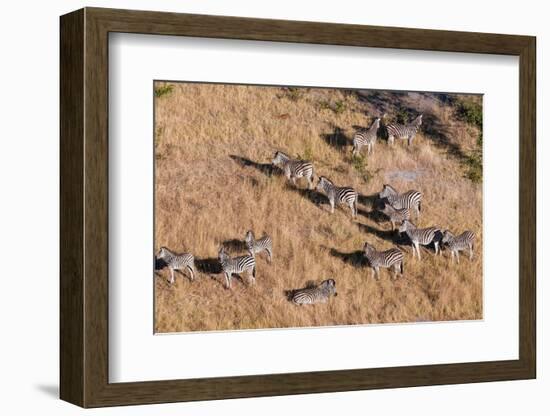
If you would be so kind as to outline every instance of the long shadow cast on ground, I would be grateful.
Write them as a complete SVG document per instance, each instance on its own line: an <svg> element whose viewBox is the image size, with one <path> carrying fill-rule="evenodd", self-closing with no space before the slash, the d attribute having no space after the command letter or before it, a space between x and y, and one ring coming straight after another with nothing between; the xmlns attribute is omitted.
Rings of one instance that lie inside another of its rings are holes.
<svg viewBox="0 0 550 416"><path fill-rule="evenodd" d="M279 176L283 174L282 170L275 166L270 163L261 163L255 162L247 158L235 155L229 155L230 158L241 166L246 167L251 167L268 176Z"/></svg>

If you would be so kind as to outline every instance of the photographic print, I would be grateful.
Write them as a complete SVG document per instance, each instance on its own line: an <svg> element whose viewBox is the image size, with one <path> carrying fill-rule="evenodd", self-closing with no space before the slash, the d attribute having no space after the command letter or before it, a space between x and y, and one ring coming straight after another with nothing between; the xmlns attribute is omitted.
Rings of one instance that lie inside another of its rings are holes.
<svg viewBox="0 0 550 416"><path fill-rule="evenodd" d="M154 259L155 333L164 333L475 320L483 319L482 286L483 98L480 94L198 83L173 81L154 81L154 90L155 228Z"/></svg>

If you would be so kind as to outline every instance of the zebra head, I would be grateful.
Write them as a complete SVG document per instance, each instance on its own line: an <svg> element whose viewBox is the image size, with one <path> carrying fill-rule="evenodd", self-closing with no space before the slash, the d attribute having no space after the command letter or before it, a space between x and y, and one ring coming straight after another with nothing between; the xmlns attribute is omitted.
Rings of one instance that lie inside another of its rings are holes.
<svg viewBox="0 0 550 416"><path fill-rule="evenodd" d="M161 247L157 255L156 256L157 259L164 259L169 256L169 251L165 246Z"/></svg>
<svg viewBox="0 0 550 416"><path fill-rule="evenodd" d="M245 237L245 241L248 243L254 241L254 234L252 230L248 230Z"/></svg>
<svg viewBox="0 0 550 416"><path fill-rule="evenodd" d="M381 118L379 117L378 117L373 121L372 126L372 127L376 129L377 130L379 129L380 125Z"/></svg>
<svg viewBox="0 0 550 416"><path fill-rule="evenodd" d="M318 178L318 182L316 188L317 191L324 191L328 184L329 185L333 185L333 183L327 178L323 176L321 176Z"/></svg>
<svg viewBox="0 0 550 416"><path fill-rule="evenodd" d="M400 226L398 231L401 233L408 231L406 230L411 230L417 228L408 220L404 220Z"/></svg>
<svg viewBox="0 0 550 416"><path fill-rule="evenodd" d="M336 285L336 283L334 279L326 279L328 280L324 280L320 285L320 289L321 288L326 291L327 294L337 296Z"/></svg>
<svg viewBox="0 0 550 416"><path fill-rule="evenodd" d="M443 233L441 240L442 243L444 244L449 242L455 236L448 230L444 230Z"/></svg>
<svg viewBox="0 0 550 416"><path fill-rule="evenodd" d="M423 114L420 114L420 115L416 117L416 118L413 122L413 124L419 127L422 123L422 120Z"/></svg>
<svg viewBox="0 0 550 416"><path fill-rule="evenodd" d="M363 252L367 255L372 252L376 250L375 249L372 245L367 242L366 241L363 248Z"/></svg>
<svg viewBox="0 0 550 416"><path fill-rule="evenodd" d="M291 158L284 153L280 151L276 151L272 160L272 164L277 166L289 160Z"/></svg>
<svg viewBox="0 0 550 416"><path fill-rule="evenodd" d="M221 246L218 252L218 258L220 262L222 262L228 258L228 255L225 250L224 246Z"/></svg>
<svg viewBox="0 0 550 416"><path fill-rule="evenodd" d="M392 186L388 184L384 184L383 187L382 191L379 194L379 198L381 199L386 198L392 195L396 195L397 193L397 191Z"/></svg>

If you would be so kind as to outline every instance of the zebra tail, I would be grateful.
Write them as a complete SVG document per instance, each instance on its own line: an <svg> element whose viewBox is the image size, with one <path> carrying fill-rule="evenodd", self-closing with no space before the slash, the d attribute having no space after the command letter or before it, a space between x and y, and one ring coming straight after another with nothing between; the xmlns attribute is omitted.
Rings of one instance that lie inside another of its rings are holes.
<svg viewBox="0 0 550 416"><path fill-rule="evenodd" d="M421 209L421 201L419 201L418 206L418 210L420 213Z"/></svg>
<svg viewBox="0 0 550 416"><path fill-rule="evenodd" d="M400 270L401 274L404 274L404 262L402 261L400 265Z"/></svg>

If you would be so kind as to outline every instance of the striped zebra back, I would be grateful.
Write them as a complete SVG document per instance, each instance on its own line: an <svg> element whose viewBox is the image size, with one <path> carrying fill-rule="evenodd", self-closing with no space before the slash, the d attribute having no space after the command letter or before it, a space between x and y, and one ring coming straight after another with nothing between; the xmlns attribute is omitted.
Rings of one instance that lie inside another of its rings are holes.
<svg viewBox="0 0 550 416"><path fill-rule="evenodd" d="M413 242L417 242L423 245L427 245L434 241L437 235L441 233L440 229L438 227L418 228L412 223L405 219L399 229L400 234L401 233L405 232Z"/></svg>
<svg viewBox="0 0 550 416"><path fill-rule="evenodd" d="M163 260L170 268L175 269L181 269L187 267L187 266L194 267L194 256L190 253L182 253L178 254L172 251L165 247L161 247L157 255L157 259Z"/></svg>
<svg viewBox="0 0 550 416"><path fill-rule="evenodd" d="M278 166L284 170L288 168L292 176L300 177L303 176L309 176L313 175L313 165L308 161L303 160L293 159L288 155L280 151L277 151L274 156L272 160L272 165Z"/></svg>
<svg viewBox="0 0 550 416"><path fill-rule="evenodd" d="M396 264L402 263L404 258L402 251L396 248L392 248L385 251L377 251L372 245L367 242L364 246L363 250L365 258L367 259L371 267L390 267Z"/></svg>
<svg viewBox="0 0 550 416"><path fill-rule="evenodd" d="M379 194L379 199L386 199L390 203L392 207L396 209L413 208L419 212L421 208L422 194L420 191L414 190L410 190L400 195L397 190L388 184L384 184L383 189Z"/></svg>
<svg viewBox="0 0 550 416"><path fill-rule="evenodd" d="M387 125L386 128L388 133L388 137L395 137L401 139L407 139L411 140L416 134L420 127L422 123L422 115L418 115L411 123L406 124L392 123Z"/></svg>
<svg viewBox="0 0 550 416"><path fill-rule="evenodd" d="M358 198L358 193L353 188L349 187L339 187L333 184L327 177L321 176L318 181L317 190L325 193L329 199L333 199L337 202L342 203L348 203L355 202Z"/></svg>
<svg viewBox="0 0 550 416"><path fill-rule="evenodd" d="M336 284L334 279L327 279L319 285L315 287L311 287L300 289L295 291L292 297L292 302L298 305L319 303L323 303L327 302L331 295L337 296L336 288Z"/></svg>
<svg viewBox="0 0 550 416"><path fill-rule="evenodd" d="M250 270L255 268L255 261L254 257L249 255L230 258L229 256L222 247L220 250L218 255L220 263L224 272L230 274L234 273L236 274L241 273L244 271Z"/></svg>
<svg viewBox="0 0 550 416"><path fill-rule="evenodd" d="M354 136L353 143L355 147L358 147L366 145L370 143L375 143L377 136L377 132L379 128L380 122L380 118L376 118L368 129L362 129L356 132Z"/></svg>
<svg viewBox="0 0 550 416"><path fill-rule="evenodd" d="M473 243L475 239L475 235L473 232L468 230L457 236L455 236L447 229L443 234L442 243L448 245L451 250L455 249L462 250L470 247Z"/></svg>
<svg viewBox="0 0 550 416"><path fill-rule="evenodd" d="M267 235L265 235L259 239L255 239L253 231L250 230L246 233L245 240L248 250L251 255L258 253L265 250L272 251L272 239Z"/></svg>

